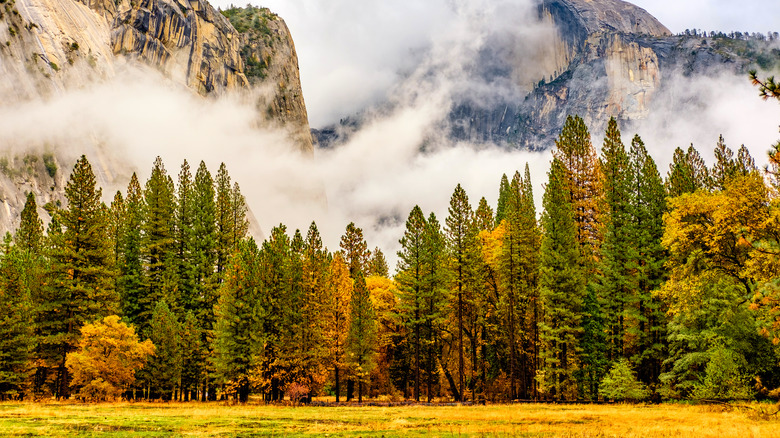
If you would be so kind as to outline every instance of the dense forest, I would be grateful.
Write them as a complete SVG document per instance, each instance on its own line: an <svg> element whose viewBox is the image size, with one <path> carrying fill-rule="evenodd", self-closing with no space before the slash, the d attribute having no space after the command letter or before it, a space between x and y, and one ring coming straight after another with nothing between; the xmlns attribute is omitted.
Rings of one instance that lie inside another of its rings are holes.
<svg viewBox="0 0 780 438"><path fill-rule="evenodd" d="M76 162L65 190L67 206L45 205L52 218L45 232L33 195L29 195L17 231L4 237L0 266L0 399L77 398L81 399L248 400L252 393L269 402L334 394L337 401L379 397L420 400L493 401L524 399L551 400L742 399L780 397L780 160L780 142L772 148L768 168L759 170L744 145L734 153L721 137L714 149L715 162L708 168L696 148L677 149L664 179L638 135L626 146L614 118L608 125L599 156L582 118L569 117L556 142L540 215L536 212L529 169L500 178L498 203L494 208L483 198L473 205L462 186L455 187L444 222L415 206L408 215L393 278L381 249L370 250L361 228L349 223L335 252L325 248L315 223L304 233L278 225L260 245L248 236L245 200L223 164L214 178L202 161L194 174L185 160L175 183L158 157L143 188L134 174L125 193L118 192L107 206L88 160L83 156ZM777 85L754 78L766 97L778 97Z"/></svg>

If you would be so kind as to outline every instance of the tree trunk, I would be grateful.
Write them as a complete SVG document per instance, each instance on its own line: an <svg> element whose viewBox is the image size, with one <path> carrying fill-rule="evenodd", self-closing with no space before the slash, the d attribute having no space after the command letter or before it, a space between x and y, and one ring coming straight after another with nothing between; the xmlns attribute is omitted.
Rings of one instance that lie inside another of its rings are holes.
<svg viewBox="0 0 780 438"><path fill-rule="evenodd" d="M463 401L462 398L464 382L464 369L463 346L463 309L462 286L462 264L459 264L458 268L459 272L458 293L458 354L459 360L458 367L459 365L458 374L459 374L458 389L456 399L458 401Z"/></svg>
<svg viewBox="0 0 780 438"><path fill-rule="evenodd" d="M339 371L339 367L335 365L335 385L336 403L340 403L340 388Z"/></svg>

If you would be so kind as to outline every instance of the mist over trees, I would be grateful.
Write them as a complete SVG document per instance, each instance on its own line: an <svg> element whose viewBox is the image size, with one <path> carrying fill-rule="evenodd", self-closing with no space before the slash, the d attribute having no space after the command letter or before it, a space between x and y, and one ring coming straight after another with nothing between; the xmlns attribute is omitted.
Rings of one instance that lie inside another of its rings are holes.
<svg viewBox="0 0 780 438"><path fill-rule="evenodd" d="M556 143L540 212L536 212L529 168L496 178L499 197L495 209L483 198L473 204L462 185L455 186L445 219L414 206L406 221L394 276L380 247L371 251L360 227L350 222L334 252L324 246L315 222L304 233L279 223L260 244L248 236L245 199L222 163L214 177L202 161L194 173L185 160L175 181L158 157L144 186L135 175L107 206L88 160L83 156L76 162L66 188L67 206L46 205L53 217L45 232L32 195L28 196L18 230L3 239L0 271L0 399L36 398L214 400L306 401L329 394L338 402L371 398L468 401L541 400L743 399L776 396L780 385L780 247L777 144L764 171L758 169L744 145L735 154L722 137L714 147L715 161L709 168L693 146L677 149L664 178L638 135L626 144L615 120L610 120L599 154L581 117L569 117ZM755 79L767 97L777 97L774 82Z"/></svg>

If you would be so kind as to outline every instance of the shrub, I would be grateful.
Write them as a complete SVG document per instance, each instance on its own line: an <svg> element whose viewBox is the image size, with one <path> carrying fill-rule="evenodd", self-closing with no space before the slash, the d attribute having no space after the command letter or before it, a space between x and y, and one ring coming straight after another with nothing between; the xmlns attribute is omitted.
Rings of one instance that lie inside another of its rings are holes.
<svg viewBox="0 0 780 438"><path fill-rule="evenodd" d="M629 361L625 359L621 359L615 363L605 377L602 379L599 391L603 398L619 401L639 401L647 399L650 393L646 386L637 379L633 369Z"/></svg>
<svg viewBox="0 0 780 438"><path fill-rule="evenodd" d="M700 383L695 385L691 396L696 399L723 400L743 400L751 398L753 394L749 384L749 379L742 374L740 364L745 362L741 355L722 346L715 346L708 350L710 358L706 365L704 377Z"/></svg>

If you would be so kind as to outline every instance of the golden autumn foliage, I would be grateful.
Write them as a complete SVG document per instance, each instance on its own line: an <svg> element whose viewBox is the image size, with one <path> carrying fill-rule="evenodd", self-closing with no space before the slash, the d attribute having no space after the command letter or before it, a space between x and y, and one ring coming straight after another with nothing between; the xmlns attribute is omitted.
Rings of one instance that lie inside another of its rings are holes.
<svg viewBox="0 0 780 438"><path fill-rule="evenodd" d="M767 189L760 175L754 173L731 181L724 190L713 192L699 191L670 199L668 213L664 216L665 228L663 244L669 251L670 280L665 284L661 292L670 306L671 313L684 312L697 306L695 298L700 284L718 282L717 278L723 275L744 286L746 294L752 292L760 282L777 276L777 265L770 260L773 256L766 251L755 249L766 237L770 214Z"/></svg>
<svg viewBox="0 0 780 438"><path fill-rule="evenodd" d="M117 399L125 389L135 381L135 372L144 366L148 357L155 353L155 347L150 340L140 342L134 328L123 323L117 315L112 315L91 324L86 324L82 327L78 350L67 355L66 365L73 377L71 386L78 389L77 397L87 401L103 401Z"/></svg>
<svg viewBox="0 0 780 438"><path fill-rule="evenodd" d="M345 347L350 325L350 304L353 288L353 281L349 274L349 269L341 253L336 253L330 266L330 293L331 299L326 313L327 323L325 327L326 338L329 343L330 357L335 367L340 368L344 366Z"/></svg>

